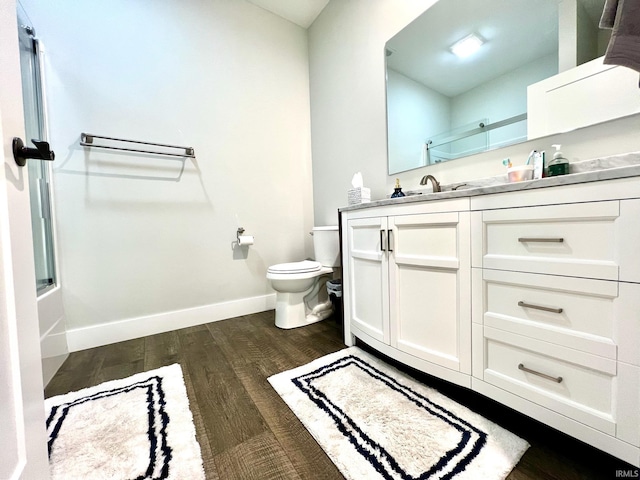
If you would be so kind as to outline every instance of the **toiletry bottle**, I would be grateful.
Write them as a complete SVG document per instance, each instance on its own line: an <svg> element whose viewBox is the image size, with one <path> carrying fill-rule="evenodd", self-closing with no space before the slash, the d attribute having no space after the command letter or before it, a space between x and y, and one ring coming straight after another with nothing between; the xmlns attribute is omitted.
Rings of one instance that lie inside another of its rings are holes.
<svg viewBox="0 0 640 480"><path fill-rule="evenodd" d="M553 156L553 160L548 164L548 176L554 176L568 174L569 172L569 163L560 150L561 144L551 145L557 149Z"/></svg>
<svg viewBox="0 0 640 480"><path fill-rule="evenodd" d="M534 180L543 178L545 175L545 163L544 158L545 152L543 151L539 152L535 150L533 150L530 155L527 161L527 165L531 159L534 168L533 177Z"/></svg>
<svg viewBox="0 0 640 480"><path fill-rule="evenodd" d="M391 198L403 197L406 195L402 192L400 184L398 177L396 180L394 191L391 195Z"/></svg>

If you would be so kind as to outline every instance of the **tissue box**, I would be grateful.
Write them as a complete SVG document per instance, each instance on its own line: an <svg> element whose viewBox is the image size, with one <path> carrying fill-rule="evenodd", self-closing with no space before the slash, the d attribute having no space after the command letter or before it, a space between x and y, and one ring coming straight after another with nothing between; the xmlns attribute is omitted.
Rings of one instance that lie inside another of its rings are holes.
<svg viewBox="0 0 640 480"><path fill-rule="evenodd" d="M366 203L370 202L371 197L370 196L370 189L365 187L361 187L348 190L348 205L353 205L362 203Z"/></svg>

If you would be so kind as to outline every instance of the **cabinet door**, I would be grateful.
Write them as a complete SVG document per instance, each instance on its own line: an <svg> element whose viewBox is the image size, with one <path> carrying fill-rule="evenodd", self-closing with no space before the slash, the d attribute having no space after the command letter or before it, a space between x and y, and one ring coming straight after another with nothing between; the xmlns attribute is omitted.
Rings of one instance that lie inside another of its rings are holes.
<svg viewBox="0 0 640 480"><path fill-rule="evenodd" d="M470 273L469 212L450 212L429 214L398 216L389 219L390 240L389 246L390 304L391 345L402 351L453 370L470 374Z"/></svg>
<svg viewBox="0 0 640 480"><path fill-rule="evenodd" d="M388 262L386 250L387 238L387 217L370 218L349 220L347 224L348 247L347 258L348 264L346 276L344 280L347 297L345 300L345 321L350 323L351 327L364 333L384 343L389 343L388 268Z"/></svg>

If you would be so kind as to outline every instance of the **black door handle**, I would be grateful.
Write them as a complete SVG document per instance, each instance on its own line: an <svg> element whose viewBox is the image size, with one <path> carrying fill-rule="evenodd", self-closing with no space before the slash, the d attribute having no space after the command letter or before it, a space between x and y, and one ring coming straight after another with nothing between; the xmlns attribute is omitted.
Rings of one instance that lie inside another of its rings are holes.
<svg viewBox="0 0 640 480"><path fill-rule="evenodd" d="M25 147L24 143L19 137L14 137L12 142L14 159L19 166L24 166L27 159L35 159L53 161L55 158L55 153L51 150L48 142L32 139L32 143L37 147L34 148Z"/></svg>

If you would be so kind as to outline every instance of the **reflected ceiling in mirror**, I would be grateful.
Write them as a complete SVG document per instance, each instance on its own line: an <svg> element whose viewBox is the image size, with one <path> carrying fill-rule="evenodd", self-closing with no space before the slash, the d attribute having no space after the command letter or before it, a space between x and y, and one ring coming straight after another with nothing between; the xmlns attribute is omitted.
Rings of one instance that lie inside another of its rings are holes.
<svg viewBox="0 0 640 480"><path fill-rule="evenodd" d="M564 56L574 56L569 62L575 66L603 54L606 42L599 39L597 25L604 0L572 0L574 7L572 13L557 0L440 0L390 40L386 46L387 82L387 110L389 175L524 141L527 137L526 115L528 86L558 73ZM454 55L451 49L454 43L472 34L484 42L476 52L464 58ZM561 53L569 48L572 40L574 53Z"/></svg>

